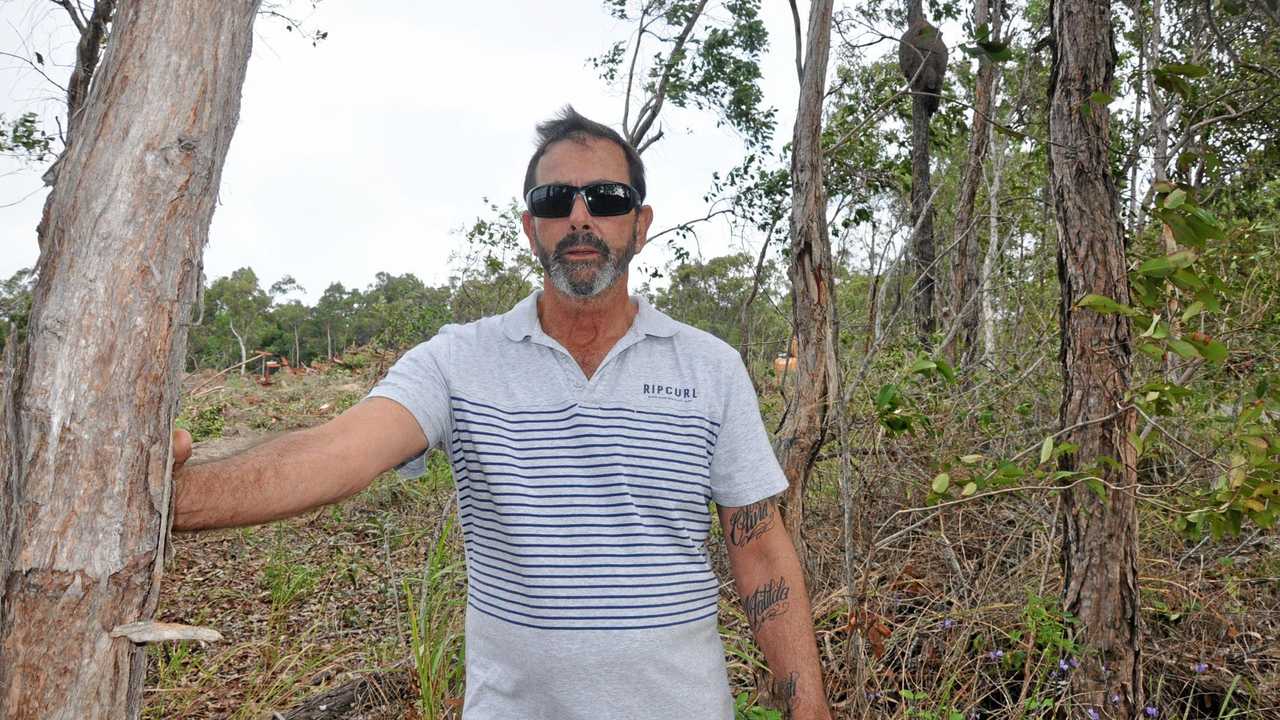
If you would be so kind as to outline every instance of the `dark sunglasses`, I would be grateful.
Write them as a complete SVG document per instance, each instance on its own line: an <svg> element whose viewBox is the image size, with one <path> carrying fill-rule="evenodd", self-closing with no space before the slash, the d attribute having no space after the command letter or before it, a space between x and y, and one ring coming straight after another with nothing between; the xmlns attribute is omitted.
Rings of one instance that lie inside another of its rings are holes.
<svg viewBox="0 0 1280 720"><path fill-rule="evenodd" d="M639 193L633 188L622 182L598 182L581 187L563 184L548 184L535 187L528 192L525 199L529 211L533 216L541 218L564 218L571 214L576 197L581 194L589 212L593 216L617 216L626 214L640 205Z"/></svg>

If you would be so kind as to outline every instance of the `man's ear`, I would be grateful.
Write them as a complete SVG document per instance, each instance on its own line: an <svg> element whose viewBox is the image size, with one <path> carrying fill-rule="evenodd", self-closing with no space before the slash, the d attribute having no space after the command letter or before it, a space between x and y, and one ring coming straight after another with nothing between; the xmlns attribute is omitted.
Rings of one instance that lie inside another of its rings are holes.
<svg viewBox="0 0 1280 720"><path fill-rule="evenodd" d="M652 222L653 216L653 210L651 206L647 205L643 205L637 210L636 227L636 239L637 237L636 250L637 254L647 243L648 239L648 232Z"/></svg>
<svg viewBox="0 0 1280 720"><path fill-rule="evenodd" d="M532 253L537 257L536 236L536 231L534 227L534 218L527 210L521 213L521 218L523 230L529 242L529 247Z"/></svg>

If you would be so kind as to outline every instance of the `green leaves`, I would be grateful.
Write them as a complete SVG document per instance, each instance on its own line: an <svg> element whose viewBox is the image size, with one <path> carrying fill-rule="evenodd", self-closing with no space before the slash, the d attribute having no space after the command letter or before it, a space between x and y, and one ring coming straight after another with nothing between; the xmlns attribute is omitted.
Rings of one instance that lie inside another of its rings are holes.
<svg viewBox="0 0 1280 720"><path fill-rule="evenodd" d="M918 358L908 370L909 373L930 376L938 375L948 382L954 382L956 378L955 370L946 360L939 357L940 358Z"/></svg>
<svg viewBox="0 0 1280 720"><path fill-rule="evenodd" d="M1228 349L1220 342L1199 333L1193 333L1183 338L1194 348L1198 355L1218 365L1227 359Z"/></svg>
<svg viewBox="0 0 1280 720"><path fill-rule="evenodd" d="M898 385L890 383L882 386L875 399L878 421L892 434L912 431L912 415L903 411L904 398Z"/></svg>
<svg viewBox="0 0 1280 720"><path fill-rule="evenodd" d="M1178 95L1185 100L1190 99L1194 92L1194 87L1188 82L1188 78L1199 78L1208 74L1208 69L1203 66L1187 63L1167 63L1151 71L1156 85L1167 91Z"/></svg>
<svg viewBox="0 0 1280 720"><path fill-rule="evenodd" d="M1197 78L1206 76L1210 72L1207 68L1201 65L1186 63L1167 63L1159 69L1167 73L1190 78Z"/></svg>
<svg viewBox="0 0 1280 720"><path fill-rule="evenodd" d="M7 120L0 113L0 152L13 153L26 156L29 160L37 162L43 161L50 152L54 137L44 132L39 123L39 116L33 112L26 112L12 120Z"/></svg>
<svg viewBox="0 0 1280 720"><path fill-rule="evenodd" d="M1140 274L1155 277L1167 277L1173 274L1178 270L1190 267L1195 262L1196 254L1190 250L1181 250L1165 257L1155 258L1146 261L1139 266L1136 272Z"/></svg>
<svg viewBox="0 0 1280 720"><path fill-rule="evenodd" d="M973 45L962 46L963 52L973 57L994 62L1003 62L1013 59L1013 52L1008 43L998 41L991 38L990 27L986 22L976 27Z"/></svg>
<svg viewBox="0 0 1280 720"><path fill-rule="evenodd" d="M1102 295L1094 294L1087 294L1076 303L1076 307L1089 309L1102 314L1119 314L1134 317L1142 316L1141 312L1127 305L1115 301Z"/></svg>

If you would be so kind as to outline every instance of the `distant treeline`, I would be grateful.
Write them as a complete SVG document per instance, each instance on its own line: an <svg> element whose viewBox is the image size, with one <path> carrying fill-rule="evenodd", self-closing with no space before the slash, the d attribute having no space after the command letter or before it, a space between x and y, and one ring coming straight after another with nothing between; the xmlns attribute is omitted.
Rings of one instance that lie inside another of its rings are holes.
<svg viewBox="0 0 1280 720"><path fill-rule="evenodd" d="M335 358L351 347L370 346L402 350L430 338L445 324L467 322L506 311L541 283L540 271L522 256L474 258L445 285L430 286L413 274L378 273L371 284L361 290L332 282L312 305L296 298L306 290L289 275L265 287L255 271L247 267L204 283L188 337L186 370L221 369L239 363L261 350L286 358L294 365ZM663 275L663 285L645 283L638 288L655 306L674 317L712 333L738 348L742 344L743 322L742 306L753 286L755 259L743 254L673 264ZM745 318L749 357L761 362L786 349L790 335L789 306L781 275L770 262L763 267L760 286ZM0 350L9 339L10 327L20 337L24 336L34 280L31 270L22 270L0 283Z"/></svg>

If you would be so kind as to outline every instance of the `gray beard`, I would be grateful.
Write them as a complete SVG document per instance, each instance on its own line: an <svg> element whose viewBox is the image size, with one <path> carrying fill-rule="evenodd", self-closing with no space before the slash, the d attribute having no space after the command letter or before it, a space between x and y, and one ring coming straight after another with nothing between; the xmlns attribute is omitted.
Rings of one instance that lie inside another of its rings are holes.
<svg viewBox="0 0 1280 720"><path fill-rule="evenodd" d="M613 286L625 274L634 255L637 241L636 231L633 227L633 236L625 249L619 253L613 253L604 242L592 233L576 233L565 236L557 245L554 251L548 252L540 242L536 242L538 260L554 286L564 294L583 300L596 297ZM587 245L601 254L600 261L569 261L563 255L569 250Z"/></svg>

